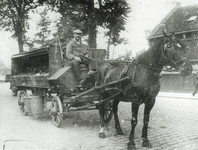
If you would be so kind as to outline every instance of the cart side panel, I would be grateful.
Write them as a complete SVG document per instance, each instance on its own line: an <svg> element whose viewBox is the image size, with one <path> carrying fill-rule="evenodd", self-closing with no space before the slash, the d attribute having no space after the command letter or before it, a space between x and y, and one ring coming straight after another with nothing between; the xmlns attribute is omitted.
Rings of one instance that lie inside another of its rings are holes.
<svg viewBox="0 0 198 150"><path fill-rule="evenodd" d="M41 48L43 49L38 49L36 50L25 52L18 54L12 56L12 61L11 78L10 76L11 82L11 89L13 86L32 87L36 87L49 88L49 84L47 78L48 80L49 74L49 49L52 49L50 48Z"/></svg>
<svg viewBox="0 0 198 150"><path fill-rule="evenodd" d="M75 74L71 68L72 67L65 67L61 68L51 76L48 80L54 84L55 82L57 86L58 85L62 87L59 87L63 89L61 90L66 92L66 93L72 89L75 89L77 84L78 84L77 80L75 76Z"/></svg>
<svg viewBox="0 0 198 150"><path fill-rule="evenodd" d="M72 89L76 88L77 83L78 84L77 80L75 76L75 74L72 69L71 66L61 77L60 75L59 81L65 85L68 89Z"/></svg>
<svg viewBox="0 0 198 150"><path fill-rule="evenodd" d="M49 75L47 74L40 75L36 74L34 75L21 75L11 76L11 81L14 86L32 87L47 88L51 87L50 86L48 80L47 80Z"/></svg>
<svg viewBox="0 0 198 150"><path fill-rule="evenodd" d="M12 58L11 75L31 74L34 74L44 72L44 73L49 72L49 49L45 48L47 49L40 49L32 51L20 53L21 54L13 55Z"/></svg>

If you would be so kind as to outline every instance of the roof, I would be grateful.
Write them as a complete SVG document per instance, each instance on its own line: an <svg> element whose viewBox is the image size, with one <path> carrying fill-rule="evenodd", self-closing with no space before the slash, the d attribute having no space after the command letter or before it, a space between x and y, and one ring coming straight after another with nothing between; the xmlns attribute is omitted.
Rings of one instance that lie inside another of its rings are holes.
<svg viewBox="0 0 198 150"><path fill-rule="evenodd" d="M198 3L197 5L193 5L182 7L177 7L172 10L154 29L148 39L159 37L163 35L163 30L167 32L165 33L170 33L175 32L175 34L177 34L189 32L198 31Z"/></svg>
<svg viewBox="0 0 198 150"><path fill-rule="evenodd" d="M43 48L42 48L34 50L23 52L22 52L18 54L12 55L11 59L12 57L12 59L15 58L23 57L28 56L33 57L31 56L36 56L44 54L47 54L49 50L49 48L47 47Z"/></svg>

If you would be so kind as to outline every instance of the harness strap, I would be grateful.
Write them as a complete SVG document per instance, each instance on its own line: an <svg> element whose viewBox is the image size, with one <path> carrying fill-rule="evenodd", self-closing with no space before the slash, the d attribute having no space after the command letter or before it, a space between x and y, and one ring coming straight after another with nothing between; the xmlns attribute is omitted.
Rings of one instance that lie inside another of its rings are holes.
<svg viewBox="0 0 198 150"><path fill-rule="evenodd" d="M131 64L127 65L126 65L122 71L119 77L120 80L125 74L126 76L127 71L128 72L130 65Z"/></svg>
<svg viewBox="0 0 198 150"><path fill-rule="evenodd" d="M156 70L161 71L161 69L156 68L145 65L137 63L133 61L134 62L126 61L126 63L130 63L129 66L127 64L128 68L131 64L135 64L141 66L145 68ZM88 57L84 57L83 55L84 58L90 60L99 62L103 62L103 63L107 62L111 64L111 62L106 60L100 60ZM126 66L126 68L127 68L127 67Z"/></svg>
<svg viewBox="0 0 198 150"><path fill-rule="evenodd" d="M132 75L132 83L133 83L135 79L135 75L137 67L137 66L136 64Z"/></svg>
<svg viewBox="0 0 198 150"><path fill-rule="evenodd" d="M122 92L125 96L126 91L130 89L132 87L144 86L148 86L148 83L145 83L135 82L135 74L137 70L137 66L140 64L135 64L135 65L132 75L131 83L128 85L123 89L122 90L120 89L118 90L122 91ZM130 63L129 65L125 66L120 75L119 79L123 78L124 76L125 75L126 75L131 65ZM123 84L124 83L120 82L121 85L123 85ZM123 87L125 86L121 86ZM141 68L141 65L140 66Z"/></svg>

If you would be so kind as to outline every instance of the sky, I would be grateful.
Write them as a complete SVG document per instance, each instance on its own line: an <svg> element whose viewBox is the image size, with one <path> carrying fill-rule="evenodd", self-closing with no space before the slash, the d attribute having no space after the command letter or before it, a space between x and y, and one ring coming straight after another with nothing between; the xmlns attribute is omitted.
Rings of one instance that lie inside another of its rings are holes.
<svg viewBox="0 0 198 150"><path fill-rule="evenodd" d="M145 33L146 29L152 31L173 8L176 7L176 1L173 0L127 0L130 4L132 12L129 15L128 22L126 26L126 31L121 34L124 37L128 38L129 42L129 44L123 47L123 45L117 46L115 52L114 56L122 55L126 50L131 51L134 56L138 51L140 51L144 49L148 49L148 43L146 39ZM185 6L194 4L198 4L198 0L176 0L181 3L181 6Z"/></svg>
<svg viewBox="0 0 198 150"><path fill-rule="evenodd" d="M110 56L115 58L126 53L126 51L131 51L134 56L137 52L148 48L147 39L146 41L145 31L148 30L152 31L160 22L176 5L176 1L173 0L127 0L130 5L132 11L131 12L128 17L126 27L126 31L125 31L119 34L121 35L119 36L127 38L129 42L126 46L122 44L115 47L111 47L112 50ZM1 57L4 62L6 66L10 66L11 62L11 55L15 54L19 52L17 42L11 38L11 33L0 31L0 41L1 53ZM107 43L106 45L107 40L104 36L102 30L101 30L99 36L98 34L97 43L97 48L102 49L102 48L106 49L107 47ZM198 0L176 0L181 3L181 6L185 6L194 4L198 4ZM33 35L34 33L36 23L33 21L31 24L31 28L30 35ZM51 15L52 19L56 19L57 16L53 15ZM36 16L31 17L34 19ZM114 54L112 54L113 52L114 50Z"/></svg>

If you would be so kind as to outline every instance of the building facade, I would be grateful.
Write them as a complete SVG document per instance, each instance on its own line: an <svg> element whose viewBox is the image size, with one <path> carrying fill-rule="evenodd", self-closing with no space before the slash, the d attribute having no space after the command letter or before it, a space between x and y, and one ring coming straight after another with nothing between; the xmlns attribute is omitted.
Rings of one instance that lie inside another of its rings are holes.
<svg viewBox="0 0 198 150"><path fill-rule="evenodd" d="M198 3L197 5L193 5L182 7L176 7L155 27L151 33L147 38L150 44L152 44L156 39L161 38L162 38L163 34L163 30L164 31L169 34L173 33L174 32L177 38L179 38L186 44L187 48L187 56L192 64L193 66L193 73L192 75L187 77L183 77L178 74L180 73L176 71L170 72L163 71L162 73L161 84L161 90L164 91L177 91L182 92L180 91L189 92L194 90L194 88L193 83L195 79L195 75L198 70Z"/></svg>

